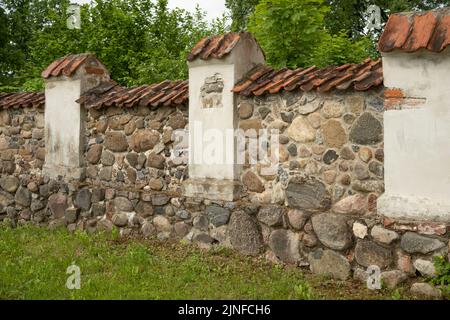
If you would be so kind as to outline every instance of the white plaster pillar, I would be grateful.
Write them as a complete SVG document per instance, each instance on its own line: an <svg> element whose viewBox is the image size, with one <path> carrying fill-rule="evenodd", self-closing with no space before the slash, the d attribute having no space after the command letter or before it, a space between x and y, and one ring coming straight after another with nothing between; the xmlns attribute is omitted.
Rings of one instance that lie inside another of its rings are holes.
<svg viewBox="0 0 450 320"><path fill-rule="evenodd" d="M388 107L384 114L385 170L385 194L380 197L377 204L379 213L390 218L423 221L437 221L450 222L450 89L450 55L447 48L444 52L436 53L423 50L415 53L397 52L383 54L384 84L389 90L396 90L401 96L396 107Z"/></svg>
<svg viewBox="0 0 450 320"><path fill-rule="evenodd" d="M229 53L220 58L213 57L203 60L201 56L188 63L189 69L189 179L184 184L184 194L189 197L200 197L215 200L233 201L239 197L240 187L239 178L241 167L237 162L237 154L236 139L234 135L238 123L236 98L232 90L235 84L252 68L256 65L264 62L264 54L251 34L241 32L239 41ZM206 45L204 52L210 48Z"/></svg>
<svg viewBox="0 0 450 320"><path fill-rule="evenodd" d="M43 171L44 175L54 178L61 177L69 179L82 179L84 175L85 120L85 111L76 101L85 92L101 83L109 80L109 73L103 65L92 55L72 55L53 62L42 74L45 79L45 96L46 100L45 111L45 141L46 153Z"/></svg>

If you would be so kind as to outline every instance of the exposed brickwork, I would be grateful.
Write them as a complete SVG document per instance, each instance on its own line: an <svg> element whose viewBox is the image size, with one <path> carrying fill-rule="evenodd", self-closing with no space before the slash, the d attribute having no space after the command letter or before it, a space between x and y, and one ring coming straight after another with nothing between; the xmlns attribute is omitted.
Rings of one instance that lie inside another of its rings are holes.
<svg viewBox="0 0 450 320"><path fill-rule="evenodd" d="M405 93L402 89L394 88L386 88L384 91L384 110L395 110L408 109L419 108L424 106L426 102L426 98L413 97L409 97L407 93Z"/></svg>

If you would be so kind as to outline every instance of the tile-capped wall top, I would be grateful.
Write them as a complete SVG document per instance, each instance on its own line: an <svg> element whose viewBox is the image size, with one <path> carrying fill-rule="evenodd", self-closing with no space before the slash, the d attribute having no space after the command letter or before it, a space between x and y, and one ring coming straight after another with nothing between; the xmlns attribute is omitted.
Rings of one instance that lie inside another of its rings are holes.
<svg viewBox="0 0 450 320"><path fill-rule="evenodd" d="M384 31L380 39L378 47L380 52L390 52L396 50L400 50L406 52L415 52L421 49L425 49L434 52L442 52L450 43L450 8L442 8L424 12L411 12L394 14L390 16Z"/></svg>
<svg viewBox="0 0 450 320"><path fill-rule="evenodd" d="M292 70L285 68L277 71L267 65L257 65L251 70L235 85L233 92L245 96L269 94L277 94L283 90L288 91L300 90L305 91L316 90L320 92L326 92L334 89L347 90L365 91L383 84L383 72L381 59L375 60L368 59L359 64L347 64L337 67L332 66L324 68L309 67ZM86 92L77 102L88 108L97 108L116 106L129 108L140 105L150 107L187 105L189 96L188 81L173 81L167 80L160 83L129 88L122 87L113 81L106 82ZM0 93L0 108L19 107L43 107L45 103L45 93Z"/></svg>
<svg viewBox="0 0 450 320"><path fill-rule="evenodd" d="M194 47L188 55L187 60L191 62L198 58L203 60L207 60L211 58L220 59L224 57L230 53L241 40L250 38L254 39L250 33L246 32L234 33L236 32L232 32L225 34L216 36L206 37L200 40Z"/></svg>
<svg viewBox="0 0 450 320"><path fill-rule="evenodd" d="M188 100L188 81L171 81L167 80L160 83L130 88L123 87L112 81L102 84L86 92L77 102L83 105L88 109L93 108L98 109L104 107L114 106L130 108L138 105L151 107L166 106L175 106L185 104Z"/></svg>
<svg viewBox="0 0 450 320"><path fill-rule="evenodd" d="M258 96L269 93L274 94L278 93L282 90L290 91L297 90L307 91L316 90L320 92L326 92L335 89L341 90L352 89L359 91L364 91L383 84L383 72L381 59L375 60L368 59L360 64L347 64L337 67L332 66L324 68L309 67L292 70L285 68L277 71L270 67L265 65L258 65L248 72L246 76L235 85L233 92L246 96L254 95Z"/></svg>
<svg viewBox="0 0 450 320"><path fill-rule="evenodd" d="M16 108L14 109L21 108L26 108L30 107L39 108L44 107L45 103L45 96L43 92L26 92L22 93L0 93L0 109Z"/></svg>
<svg viewBox="0 0 450 320"><path fill-rule="evenodd" d="M63 76L69 77L73 76L80 66L87 64L86 69L86 73L103 73L108 71L105 68L97 58L93 54L86 53L82 54L71 54L56 60L49 65L42 73L41 76L46 79L53 77Z"/></svg>

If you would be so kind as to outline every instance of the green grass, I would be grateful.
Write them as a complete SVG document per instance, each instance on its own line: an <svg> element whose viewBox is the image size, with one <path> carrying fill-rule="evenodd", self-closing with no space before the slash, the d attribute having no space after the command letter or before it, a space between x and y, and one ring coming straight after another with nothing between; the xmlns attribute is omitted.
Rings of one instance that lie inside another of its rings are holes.
<svg viewBox="0 0 450 320"><path fill-rule="evenodd" d="M356 281L337 281L305 273L300 268L275 266L263 259L250 258L239 255L226 248L220 247L207 251L201 250L194 246L175 242L161 242L154 240L126 240L119 237L117 233L88 235L83 232L69 233L64 229L52 231L32 226L27 226L11 229L0 224L0 299L201 299L242 299L262 300L293 299L297 300L314 299L408 299L408 284L393 291L385 290L373 291ZM81 270L81 290L68 290L65 285L69 275L65 272L73 261Z"/></svg>
<svg viewBox="0 0 450 320"><path fill-rule="evenodd" d="M310 287L299 270L288 270L260 261L235 255L226 249L221 248L207 252L180 243L164 244L155 241L121 240L116 234L108 235L104 234L88 235L84 233L69 234L66 230L50 231L44 228L27 226L14 229L0 227L0 299L310 299L314 297ZM65 270L73 262L81 268L81 290L68 290L65 285L68 275Z"/></svg>

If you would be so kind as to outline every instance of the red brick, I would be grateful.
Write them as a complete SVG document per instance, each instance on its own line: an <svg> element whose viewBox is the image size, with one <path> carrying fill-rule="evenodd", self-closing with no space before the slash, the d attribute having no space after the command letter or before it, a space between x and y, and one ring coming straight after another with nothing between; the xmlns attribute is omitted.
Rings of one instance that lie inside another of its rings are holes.
<svg viewBox="0 0 450 320"><path fill-rule="evenodd" d="M86 73L91 74L101 75L105 74L105 70L101 68L91 67L87 67L89 66L85 67L85 69Z"/></svg>
<svg viewBox="0 0 450 320"><path fill-rule="evenodd" d="M405 96L402 90L397 88L386 88L384 91L384 97L387 99L395 98L396 99L400 99L405 97Z"/></svg>

